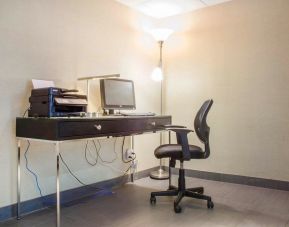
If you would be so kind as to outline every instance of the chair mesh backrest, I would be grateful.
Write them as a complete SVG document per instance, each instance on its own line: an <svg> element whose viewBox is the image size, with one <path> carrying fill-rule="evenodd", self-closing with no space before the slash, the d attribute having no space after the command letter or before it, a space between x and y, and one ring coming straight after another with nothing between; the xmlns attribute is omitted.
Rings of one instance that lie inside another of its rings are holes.
<svg viewBox="0 0 289 227"><path fill-rule="evenodd" d="M197 113L197 114L194 121L194 125L195 131L198 137L203 143L207 144L209 141L209 133L210 129L206 121L207 115L213 103L213 100L211 99L207 101L206 100Z"/></svg>

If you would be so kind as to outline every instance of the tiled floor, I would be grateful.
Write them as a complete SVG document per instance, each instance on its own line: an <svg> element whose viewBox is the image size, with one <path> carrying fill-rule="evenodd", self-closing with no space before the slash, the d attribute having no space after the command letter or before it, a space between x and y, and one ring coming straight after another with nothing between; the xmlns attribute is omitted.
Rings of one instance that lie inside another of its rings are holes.
<svg viewBox="0 0 289 227"><path fill-rule="evenodd" d="M162 190L167 188L168 181L155 181L148 178L144 178L135 182L134 184L128 184L116 190L114 195L87 199L77 204L62 208L62 227L90 227L94 226L117 227L169 227L178 226L182 227L191 226L203 227L210 226L244 226L248 227L255 226L289 227L289 192L234 184L203 180L191 178L187 178L187 186L192 187L201 185L205 187L205 194L211 195L216 207L212 210L208 210L206 206L206 202L185 198L181 204L183 212L179 214L175 214L173 210L173 198L164 197L158 198L156 206L151 206L149 202L150 192L156 190ZM0 224L1 227L14 227L19 226L24 227L50 227L55 225L55 212L52 208L26 216L20 221L13 220Z"/></svg>

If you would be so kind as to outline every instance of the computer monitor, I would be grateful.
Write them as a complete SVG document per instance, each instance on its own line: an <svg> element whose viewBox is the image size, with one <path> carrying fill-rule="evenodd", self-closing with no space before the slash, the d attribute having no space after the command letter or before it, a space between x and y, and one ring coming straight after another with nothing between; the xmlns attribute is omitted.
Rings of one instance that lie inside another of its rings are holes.
<svg viewBox="0 0 289 227"><path fill-rule="evenodd" d="M100 82L101 104L103 109L108 110L128 110L135 109L136 107L135 101L134 84L132 80L116 79L101 79Z"/></svg>

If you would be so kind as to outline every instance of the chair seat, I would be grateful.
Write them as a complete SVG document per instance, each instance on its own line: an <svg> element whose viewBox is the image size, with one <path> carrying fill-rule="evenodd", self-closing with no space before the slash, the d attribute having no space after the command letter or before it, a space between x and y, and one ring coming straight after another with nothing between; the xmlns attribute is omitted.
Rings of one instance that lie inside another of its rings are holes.
<svg viewBox="0 0 289 227"><path fill-rule="evenodd" d="M182 158L183 152L182 154L182 149L181 145L175 144L165 144L167 145L162 145L157 148L156 148L154 153L157 159L165 158L170 158L178 160ZM201 159L205 158L204 155L204 153L200 147L192 145L189 145L190 152L192 160L193 159Z"/></svg>

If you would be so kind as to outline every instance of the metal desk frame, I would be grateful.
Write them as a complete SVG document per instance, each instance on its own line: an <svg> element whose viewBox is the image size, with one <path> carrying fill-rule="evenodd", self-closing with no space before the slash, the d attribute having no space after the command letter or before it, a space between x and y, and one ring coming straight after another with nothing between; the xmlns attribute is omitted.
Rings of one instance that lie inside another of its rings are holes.
<svg viewBox="0 0 289 227"><path fill-rule="evenodd" d="M17 158L17 220L21 220L21 167L20 163L21 157L21 141L23 140L41 142L49 143L53 143L54 145L54 149L56 156L56 196L57 200L56 205L56 226L59 227L61 226L61 216L60 195L60 144L64 142L79 141L85 141L89 140L100 139L101 137L90 138L82 139L78 139L59 141L46 140L29 138L19 137L17 137L17 148L18 146L17 153L18 151ZM134 148L134 137L132 134L131 139L131 143L130 145L133 150ZM133 182L133 175L131 179Z"/></svg>

